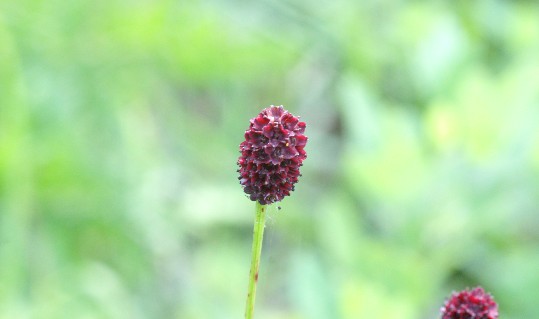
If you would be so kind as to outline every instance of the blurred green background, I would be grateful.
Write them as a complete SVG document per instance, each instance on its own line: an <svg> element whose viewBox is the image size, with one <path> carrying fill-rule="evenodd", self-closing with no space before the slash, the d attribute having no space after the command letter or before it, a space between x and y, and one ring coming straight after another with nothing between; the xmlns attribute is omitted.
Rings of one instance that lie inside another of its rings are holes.
<svg viewBox="0 0 539 319"><path fill-rule="evenodd" d="M178 1L120 0L116 1L4 0L0 2L0 318L243 318L250 258L254 204L245 197L236 177L238 148L249 120L268 104L283 105L307 122L308 157L295 193L269 212L256 308L256 318L277 319L377 318L420 319L438 318L439 308L451 291L481 284L497 298L503 319L539 319L539 4L535 1L277 1Z"/></svg>

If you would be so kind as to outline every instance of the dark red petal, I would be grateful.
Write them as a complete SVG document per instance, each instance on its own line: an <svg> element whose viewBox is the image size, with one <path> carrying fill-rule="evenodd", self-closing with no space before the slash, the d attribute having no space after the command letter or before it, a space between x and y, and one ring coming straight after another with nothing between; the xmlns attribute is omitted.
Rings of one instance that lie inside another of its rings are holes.
<svg viewBox="0 0 539 319"><path fill-rule="evenodd" d="M265 137L266 136L268 138L272 138L274 134L274 132L271 126L269 125L267 125L263 127L262 131Z"/></svg>
<svg viewBox="0 0 539 319"><path fill-rule="evenodd" d="M297 133L301 133L303 134L305 130L306 125L305 122L299 122L297 125L296 133L297 131Z"/></svg>
<svg viewBox="0 0 539 319"><path fill-rule="evenodd" d="M271 116L273 116L276 120L280 119L283 114L284 110L284 108L276 106L272 106L274 107L270 107L270 111L269 112Z"/></svg>
<svg viewBox="0 0 539 319"><path fill-rule="evenodd" d="M270 122L270 120L266 117L261 114L252 121L253 127L259 130L263 128L264 126Z"/></svg>
<svg viewBox="0 0 539 319"><path fill-rule="evenodd" d="M290 159L298 155L299 154L295 147L291 146L283 148L283 157L286 159Z"/></svg>
<svg viewBox="0 0 539 319"><path fill-rule="evenodd" d="M293 114L287 113L289 114L285 114L282 118L283 126L288 130L293 130L299 121L300 120L292 115Z"/></svg>
<svg viewBox="0 0 539 319"><path fill-rule="evenodd" d="M296 136L295 137L296 142L295 145L298 146L305 146L307 142L307 137L303 135L298 135Z"/></svg>

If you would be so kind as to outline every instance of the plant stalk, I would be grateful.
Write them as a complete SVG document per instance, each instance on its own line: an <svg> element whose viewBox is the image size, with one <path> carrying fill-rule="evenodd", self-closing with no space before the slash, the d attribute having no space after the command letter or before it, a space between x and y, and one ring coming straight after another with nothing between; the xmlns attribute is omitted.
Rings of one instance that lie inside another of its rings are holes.
<svg viewBox="0 0 539 319"><path fill-rule="evenodd" d="M248 289L246 304L245 317L247 319L252 319L253 317L256 292L256 287L258 280L259 268L262 246L265 223L265 218L267 206L260 204L257 200L256 205L256 214L253 233L252 255Z"/></svg>

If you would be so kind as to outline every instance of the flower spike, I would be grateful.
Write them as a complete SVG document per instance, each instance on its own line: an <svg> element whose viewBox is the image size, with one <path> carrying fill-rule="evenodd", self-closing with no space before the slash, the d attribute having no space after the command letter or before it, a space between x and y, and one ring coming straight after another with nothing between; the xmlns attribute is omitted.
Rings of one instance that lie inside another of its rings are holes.
<svg viewBox="0 0 539 319"><path fill-rule="evenodd" d="M477 287L471 290L467 289L457 293L453 293L451 297L445 303L441 310L442 315L441 319L498 319L498 307L491 295L485 292L483 288Z"/></svg>
<svg viewBox="0 0 539 319"><path fill-rule="evenodd" d="M299 169L306 157L305 146L308 138L304 135L306 124L280 106L272 106L263 110L257 117L250 120L249 128L245 132L245 140L240 145L241 155L238 160L240 174L239 179L245 193L249 195L250 199L264 205L280 201L294 190L294 185L298 180L300 173Z"/></svg>

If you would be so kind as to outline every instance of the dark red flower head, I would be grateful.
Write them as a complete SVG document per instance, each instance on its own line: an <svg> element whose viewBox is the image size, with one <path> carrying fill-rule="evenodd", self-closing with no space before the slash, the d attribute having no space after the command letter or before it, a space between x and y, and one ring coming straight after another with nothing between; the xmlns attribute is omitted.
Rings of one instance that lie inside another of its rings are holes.
<svg viewBox="0 0 539 319"><path fill-rule="evenodd" d="M498 307L492 296L484 291L480 286L471 290L467 289L457 293L453 293L449 300L447 300L445 304L441 309L442 319L498 319Z"/></svg>
<svg viewBox="0 0 539 319"><path fill-rule="evenodd" d="M304 135L306 124L280 106L270 106L262 111L258 116L250 120L249 128L245 132L245 140L240 145L241 155L238 160L239 170L240 175L239 179L245 193L249 195L251 200L256 201L263 205L279 201L292 192L300 174L299 169L307 155L304 149L308 138Z"/></svg>

